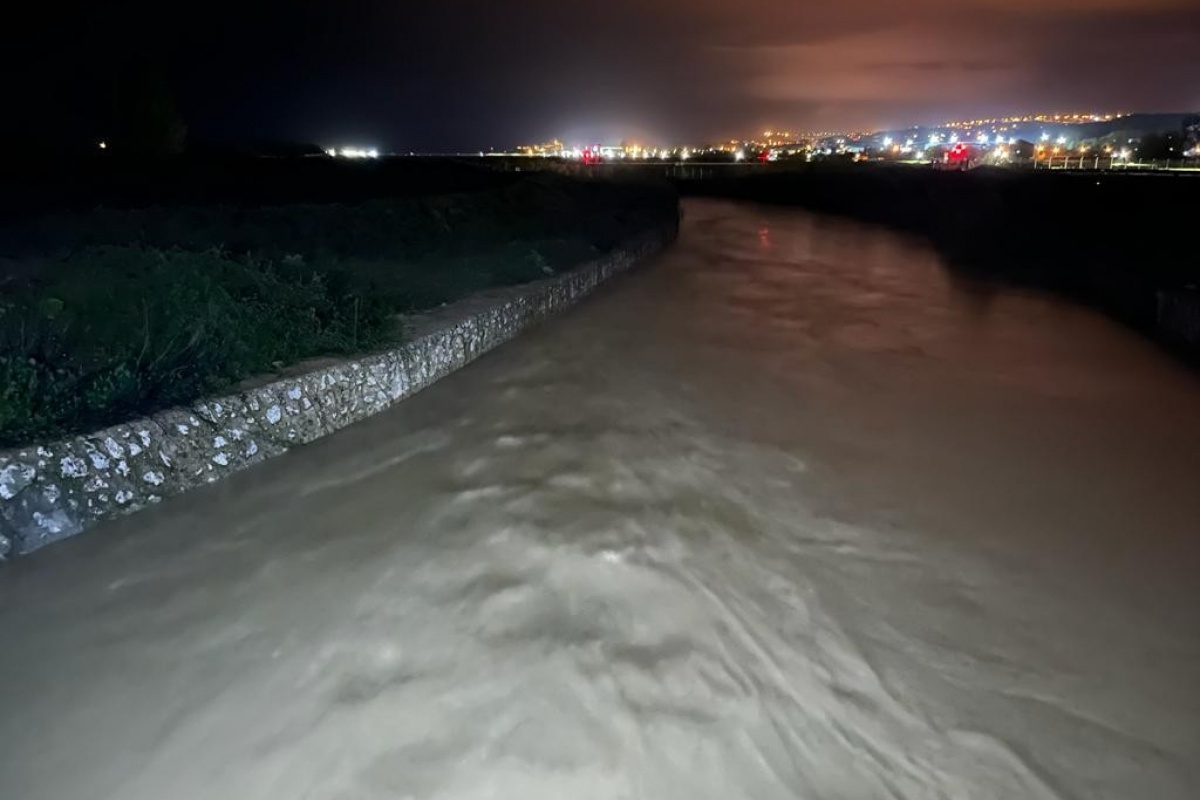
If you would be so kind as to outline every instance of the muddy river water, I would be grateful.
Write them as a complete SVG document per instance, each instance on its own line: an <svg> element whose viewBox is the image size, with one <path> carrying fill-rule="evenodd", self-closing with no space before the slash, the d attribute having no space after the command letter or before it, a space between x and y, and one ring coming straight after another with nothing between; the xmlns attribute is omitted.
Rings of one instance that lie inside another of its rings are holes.
<svg viewBox="0 0 1200 800"><path fill-rule="evenodd" d="M925 244L884 230L792 210L689 200L680 242L654 262L601 288L592 298L384 414L248 471L0 569L0 793L10 800L373 800L377 798L616 799L1193 798L1200 783L1200 379L1130 332L1088 310L1030 293L980 287L956 277Z"/></svg>

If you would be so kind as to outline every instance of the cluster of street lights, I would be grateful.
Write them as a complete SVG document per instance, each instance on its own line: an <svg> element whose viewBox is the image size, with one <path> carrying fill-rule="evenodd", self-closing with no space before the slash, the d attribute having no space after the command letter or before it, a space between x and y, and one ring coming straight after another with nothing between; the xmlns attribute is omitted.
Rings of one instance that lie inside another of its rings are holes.
<svg viewBox="0 0 1200 800"><path fill-rule="evenodd" d="M326 150L326 154L332 157L337 157L353 159L375 159L379 157L379 151L374 148L363 148L350 147L341 149L331 148Z"/></svg>

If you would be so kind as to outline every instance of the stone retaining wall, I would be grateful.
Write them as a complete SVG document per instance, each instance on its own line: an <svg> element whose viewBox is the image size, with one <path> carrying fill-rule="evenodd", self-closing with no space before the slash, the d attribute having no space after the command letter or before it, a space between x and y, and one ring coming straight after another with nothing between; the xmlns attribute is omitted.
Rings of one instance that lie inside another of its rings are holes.
<svg viewBox="0 0 1200 800"><path fill-rule="evenodd" d="M0 452L0 554L23 554L79 533L110 517L126 514L223 477L384 410L466 364L540 320L580 299L603 281L657 251L675 237L675 227L644 236L605 257L552 279L468 298L421 319L406 344L394 350L317 367L224 396L211 398L89 434Z"/></svg>

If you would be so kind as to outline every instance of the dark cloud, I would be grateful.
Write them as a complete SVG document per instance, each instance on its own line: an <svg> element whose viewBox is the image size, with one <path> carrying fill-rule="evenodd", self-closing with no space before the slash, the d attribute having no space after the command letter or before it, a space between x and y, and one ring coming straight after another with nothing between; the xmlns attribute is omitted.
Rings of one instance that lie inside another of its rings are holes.
<svg viewBox="0 0 1200 800"><path fill-rule="evenodd" d="M157 64L172 78L194 135L206 137L279 136L331 143L355 141L402 149L477 149L554 136L591 141L630 135L661 139L724 137L767 127L877 127L952 116L1079 108L1179 110L1200 107L1200 7L1194 0L911 0L907 2L771 0L616 0L588 5L547 0L452 0L419 4L381 0L270 3L179 0L174 4L116 2L65 9L39 6L38 30L23 37L10 74L29 75L28 88L15 102L18 119L63 119L83 130L97 116L89 112L127 61Z"/></svg>

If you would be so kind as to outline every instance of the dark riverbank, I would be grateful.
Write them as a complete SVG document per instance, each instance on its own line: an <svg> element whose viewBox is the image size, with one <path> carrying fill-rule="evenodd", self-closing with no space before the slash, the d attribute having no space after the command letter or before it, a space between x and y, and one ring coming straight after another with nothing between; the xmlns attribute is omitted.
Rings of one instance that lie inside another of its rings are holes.
<svg viewBox="0 0 1200 800"><path fill-rule="evenodd" d="M928 237L946 257L949 265L970 278L1053 290L1092 304L1194 358L1200 342L1186 342L1159 317L1161 298L1193 300L1200 277L1200 242L1195 233L1200 216L1200 177L1111 173L1043 173L982 170L962 172L850 165L843 168L816 166L734 177L678 182L682 193L791 205L877 223Z"/></svg>

